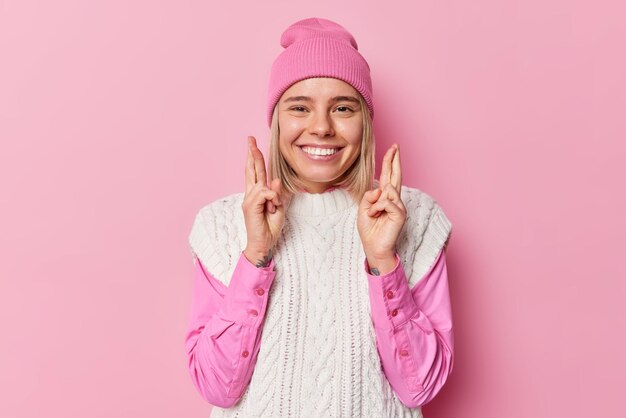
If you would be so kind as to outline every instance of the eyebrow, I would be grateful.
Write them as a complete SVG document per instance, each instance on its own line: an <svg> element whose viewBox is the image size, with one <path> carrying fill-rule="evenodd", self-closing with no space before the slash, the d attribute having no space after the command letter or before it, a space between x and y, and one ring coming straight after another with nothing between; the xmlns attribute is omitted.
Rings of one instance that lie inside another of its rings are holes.
<svg viewBox="0 0 626 418"><path fill-rule="evenodd" d="M359 100L356 98L352 96L337 96L333 98L332 97L331 101L334 102L346 101L351 102L358 104L359 104ZM285 103L290 102L300 101L304 101L311 102L312 100L310 97L306 96L293 96L284 100Z"/></svg>

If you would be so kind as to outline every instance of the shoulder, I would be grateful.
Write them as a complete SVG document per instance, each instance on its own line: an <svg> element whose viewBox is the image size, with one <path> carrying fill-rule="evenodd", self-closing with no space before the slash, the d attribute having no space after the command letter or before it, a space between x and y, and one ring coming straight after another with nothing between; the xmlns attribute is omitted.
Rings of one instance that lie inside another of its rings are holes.
<svg viewBox="0 0 626 418"><path fill-rule="evenodd" d="M412 254L406 257L411 263L409 283L412 287L422 279L424 275L432 266L440 253L448 244L452 231L452 223L436 199L431 195L417 188L402 185L401 192L401 198L407 210L407 216L405 227L408 252Z"/></svg>
<svg viewBox="0 0 626 418"><path fill-rule="evenodd" d="M221 197L210 202L200 207L196 215L197 216L202 216L211 213L231 210L231 209L237 205L242 205L244 193L240 192L238 193L234 193Z"/></svg>
<svg viewBox="0 0 626 418"><path fill-rule="evenodd" d="M444 223L451 229L452 225L438 201L433 196L418 188L402 185L401 188L401 199L407 210L407 218L412 219L413 222L429 225L434 222L440 223Z"/></svg>
<svg viewBox="0 0 626 418"><path fill-rule="evenodd" d="M201 207L196 214L192 226L191 237L201 234L208 234L213 235L216 229L226 228L233 225L238 218L243 216L241 206L244 196L244 192L238 192L216 199Z"/></svg>
<svg viewBox="0 0 626 418"><path fill-rule="evenodd" d="M244 193L238 192L216 199L203 206L197 211L188 236L189 250L199 258L210 272L222 282L227 284L229 275L227 273L233 266L239 252L243 250L245 242L245 224L241 205L243 201Z"/></svg>
<svg viewBox="0 0 626 418"><path fill-rule="evenodd" d="M402 185L401 188L401 197L403 202L408 209L407 205L411 205L411 207L420 208L420 207L425 208L431 209L437 203L435 199L424 191L420 189L413 187Z"/></svg>
<svg viewBox="0 0 626 418"><path fill-rule="evenodd" d="M439 250L447 245L452 233L452 222L439 203L433 196L418 188L406 186L402 186L401 199L407 211L407 227L411 234L417 237L419 246L431 246L434 255L438 254Z"/></svg>
<svg viewBox="0 0 626 418"><path fill-rule="evenodd" d="M195 221L203 221L212 220L213 217L218 214L223 214L232 213L238 210L241 210L241 205L243 201L244 193L242 192L238 192L214 200L203 206L197 211Z"/></svg>

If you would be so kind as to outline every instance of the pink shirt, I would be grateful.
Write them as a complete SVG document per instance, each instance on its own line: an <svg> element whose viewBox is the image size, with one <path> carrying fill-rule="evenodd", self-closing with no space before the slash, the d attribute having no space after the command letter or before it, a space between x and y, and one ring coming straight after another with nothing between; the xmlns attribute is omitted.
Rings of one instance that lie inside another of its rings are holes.
<svg viewBox="0 0 626 418"><path fill-rule="evenodd" d="M394 270L381 276L371 275L366 258L363 264L368 281L372 320L375 330L377 347L385 376L400 400L408 407L414 408L425 404L435 397L446 381L453 367L453 332L444 247L429 271L411 290L398 255ZM232 406L240 399L251 379L259 350L269 291L276 275L273 258L268 267L259 268L250 262L242 252L228 287L212 276L204 267L198 258L194 257L195 271L190 322L185 342L189 371L193 382L202 397L211 404L224 408Z"/></svg>

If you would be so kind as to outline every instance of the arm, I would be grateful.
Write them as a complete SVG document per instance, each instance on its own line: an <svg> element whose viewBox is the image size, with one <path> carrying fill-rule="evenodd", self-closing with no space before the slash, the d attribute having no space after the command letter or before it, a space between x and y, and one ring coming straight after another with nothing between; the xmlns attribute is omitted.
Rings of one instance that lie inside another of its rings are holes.
<svg viewBox="0 0 626 418"><path fill-rule="evenodd" d="M267 305L269 291L275 276L273 258L267 267L258 267L251 263L242 252L228 287L208 273L198 258L194 255L195 268L191 312L188 329L185 339L185 349L188 359L189 372L195 386L203 398L213 405L227 408L237 403L251 379L260 346L260 338Z"/></svg>
<svg viewBox="0 0 626 418"><path fill-rule="evenodd" d="M434 264L414 288L410 290L401 261L397 253L395 267L390 271L381 275L372 274L366 258L364 263L368 278L372 317L375 329L378 350L385 375L399 398L406 406L413 408L423 405L433 399L444 385L453 367L453 334L445 255L443 247Z"/></svg>

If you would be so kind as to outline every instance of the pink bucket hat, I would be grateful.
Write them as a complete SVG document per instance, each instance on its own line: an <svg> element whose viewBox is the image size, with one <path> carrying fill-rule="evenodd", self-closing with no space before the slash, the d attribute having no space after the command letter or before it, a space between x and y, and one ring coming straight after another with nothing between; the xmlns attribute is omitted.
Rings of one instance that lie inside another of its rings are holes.
<svg viewBox="0 0 626 418"><path fill-rule="evenodd" d="M304 79L314 77L330 77L342 80L354 87L363 97L368 107L372 120L374 115L371 78L369 65L358 51L358 47L355 39L344 27L332 21L321 18L308 18L296 22L289 26L283 33L280 40L281 47L285 48L272 65L269 82L267 114L268 125L271 126L274 107L284 92L293 84Z"/></svg>

